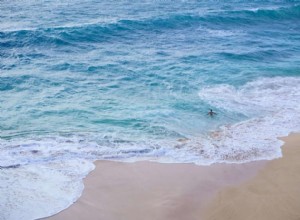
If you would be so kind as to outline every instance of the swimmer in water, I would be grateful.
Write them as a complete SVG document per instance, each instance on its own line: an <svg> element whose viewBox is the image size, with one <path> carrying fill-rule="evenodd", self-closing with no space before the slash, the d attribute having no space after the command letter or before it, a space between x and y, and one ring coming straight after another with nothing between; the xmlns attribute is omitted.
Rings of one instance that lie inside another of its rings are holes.
<svg viewBox="0 0 300 220"><path fill-rule="evenodd" d="M210 111L206 114L212 117L215 115L217 115L217 113L213 112L213 110L211 108Z"/></svg>

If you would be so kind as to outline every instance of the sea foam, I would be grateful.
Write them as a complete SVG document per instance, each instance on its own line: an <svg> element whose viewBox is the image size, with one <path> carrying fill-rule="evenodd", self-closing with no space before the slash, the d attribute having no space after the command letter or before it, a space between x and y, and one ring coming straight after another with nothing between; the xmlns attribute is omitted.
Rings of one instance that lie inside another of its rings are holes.
<svg viewBox="0 0 300 220"><path fill-rule="evenodd" d="M248 1L224 2L204 1L148 2L96 1L39 2L30 1L2 1L0 5L1 14L0 33L0 173L0 219L11 220L18 219L33 219L51 215L71 205L81 194L83 187L82 180L93 167L92 161L99 159L125 161L149 160L167 163L195 163L201 165L217 163L236 163L281 157L281 142L277 138L299 130L299 77L269 77L274 76L299 76L299 31L300 5L295 2ZM211 106L218 114L214 119L205 115ZM242 82L249 82L238 86Z"/></svg>
<svg viewBox="0 0 300 220"><path fill-rule="evenodd" d="M32 219L36 219L52 215L66 208L78 199L82 193L83 187L82 179L95 167L91 162L77 159L78 160L67 160L41 164L31 164L23 165L16 169L12 168L2 169L0 173L0 180L1 184L0 191L0 220Z"/></svg>
<svg viewBox="0 0 300 220"><path fill-rule="evenodd" d="M203 88L198 92L201 100L209 103L218 109L223 116L232 112L243 115L246 120L242 120L236 123L223 125L217 129L183 139L153 140L141 140L137 141L117 139L108 136L102 137L94 133L87 133L41 137L1 139L0 150L2 157L1 166L6 167L18 165L14 168L2 168L0 175L2 184L1 188L0 219L34 219L53 214L69 206L80 196L83 188L82 179L94 168L92 161L98 159L108 160L129 161L148 160L169 163L193 163L201 165L207 165L215 163L241 163L259 160L269 160L282 156L281 151L282 142L278 138L300 130L300 79L293 77L277 77L273 78L261 78L238 87L222 84ZM49 201L53 205L49 206Z"/></svg>
<svg viewBox="0 0 300 220"><path fill-rule="evenodd" d="M199 93L200 98L207 101L212 105L224 110L224 112L233 112L245 115L248 119L235 124L221 126L217 131L212 131L208 138L202 141L203 145L211 152L210 158L217 162L241 162L265 159L273 159L281 156L281 148L282 142L276 138L285 136L292 132L300 131L300 107L299 103L300 97L300 79L292 77L277 77L273 78L263 78L248 83L238 88L227 85L219 85L211 87L203 88Z"/></svg>

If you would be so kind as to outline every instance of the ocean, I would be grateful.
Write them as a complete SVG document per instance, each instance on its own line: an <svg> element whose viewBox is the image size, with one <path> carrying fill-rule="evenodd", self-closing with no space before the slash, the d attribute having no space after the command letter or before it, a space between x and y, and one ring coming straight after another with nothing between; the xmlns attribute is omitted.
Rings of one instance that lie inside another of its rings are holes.
<svg viewBox="0 0 300 220"><path fill-rule="evenodd" d="M41 0L11 1L5 0L0 2L0 166L0 220L35 219L51 215L67 207L79 197L83 189L82 179L94 168L92 161L97 160L112 160L130 162L145 160L167 163L194 163L200 165L208 165L216 163L241 163L259 160L269 160L280 157L282 142L276 138L300 131L300 1L212 1L158 1L150 0L137 2L121 0L117 1L74 0L70 1ZM206 115L210 109L218 114L213 117Z"/></svg>

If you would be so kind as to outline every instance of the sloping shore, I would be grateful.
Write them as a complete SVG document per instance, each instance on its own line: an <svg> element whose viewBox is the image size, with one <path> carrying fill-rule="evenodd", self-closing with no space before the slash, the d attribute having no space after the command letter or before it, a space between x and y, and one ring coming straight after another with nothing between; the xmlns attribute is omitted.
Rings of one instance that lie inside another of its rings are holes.
<svg viewBox="0 0 300 220"><path fill-rule="evenodd" d="M264 220L300 219L300 145L300 135L293 134L283 139L286 143L283 148L283 158L270 161L263 161L240 164L217 164L210 166L198 166L191 164L164 164L149 162L126 163L105 161L96 161L96 168L84 181L85 189L81 198L67 209L47 219L52 220L77 220L81 219L100 220L114 220L118 219L129 220L195 220L203 219L214 220L220 219L243 220L251 219Z"/></svg>
<svg viewBox="0 0 300 220"><path fill-rule="evenodd" d="M221 191L210 204L208 209L205 213L205 219L210 220L215 220L219 219L226 220L270 220L300 220L300 134L292 134L285 138L281 138L286 142L283 148L283 157L269 162L258 174L255 178L237 187L231 187Z"/></svg>
<svg viewBox="0 0 300 220"><path fill-rule="evenodd" d="M67 209L49 218L51 220L63 219L66 220L86 219L93 220L114 220L118 219L129 220L165 220L170 219L187 220L198 219L208 201L222 188L234 184L239 184L254 176L261 167L266 163L265 161L242 164L217 164L210 166L199 166L191 164L165 164L150 162L145 162L127 163L103 161L96 161L96 169L84 180L85 189L81 198L75 203Z"/></svg>

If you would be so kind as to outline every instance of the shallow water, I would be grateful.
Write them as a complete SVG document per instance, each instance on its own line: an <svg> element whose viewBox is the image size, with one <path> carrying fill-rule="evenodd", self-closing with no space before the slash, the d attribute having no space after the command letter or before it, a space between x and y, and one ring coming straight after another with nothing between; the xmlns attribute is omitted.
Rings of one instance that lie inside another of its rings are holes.
<svg viewBox="0 0 300 220"><path fill-rule="evenodd" d="M27 182L21 180L23 173L34 173L39 180L43 179L43 174L50 172L49 182L64 190L64 185L71 181L78 183L68 194L68 199L56 209L43 203L38 195L41 191L34 193L32 200L39 211L23 218L28 219L41 217L65 207L78 197L82 189L81 178L93 168L89 161L97 159L107 159L128 161L143 160L153 160L163 162L191 162L204 165L220 162L238 163L263 159L271 159L281 156L280 143L276 138L294 131L300 131L300 77L300 1L257 2L233 1L196 1L164 2L150 1L136 3L125 1L114 2L106 1L65 1L61 3L57 1L2 1L0 5L0 130L0 144L1 166L20 164L19 169L5 169L0 174L0 181L6 186L1 188L0 210L10 210L8 199L14 198L7 190L23 189L30 185L34 186L34 178L28 178ZM4 212L3 219L15 219L25 206L20 199L18 212ZM206 114L210 108L217 112L217 116L210 118ZM69 164L59 170L60 164ZM15 184L7 184L13 179Z"/></svg>

